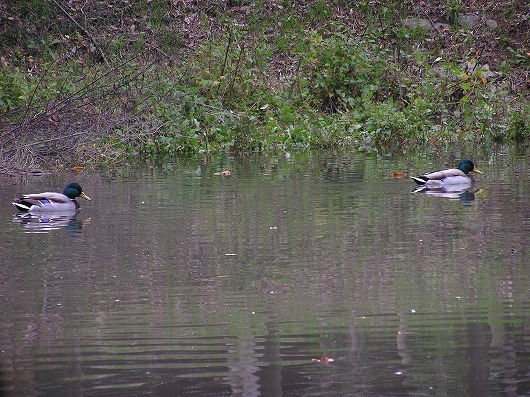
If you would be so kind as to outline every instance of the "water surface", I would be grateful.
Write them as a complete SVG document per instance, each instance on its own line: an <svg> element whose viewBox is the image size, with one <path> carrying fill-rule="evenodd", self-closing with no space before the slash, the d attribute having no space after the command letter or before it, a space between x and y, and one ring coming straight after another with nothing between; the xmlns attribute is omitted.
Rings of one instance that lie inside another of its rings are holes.
<svg viewBox="0 0 530 397"><path fill-rule="evenodd" d="M142 169L124 169L113 175L63 173L38 177L0 178L2 260L0 266L1 364L3 393L10 396L189 396L530 396L530 268L529 264L530 190L529 155L523 150L502 148L486 153L454 150L433 159L425 154L381 157L360 154L294 153L287 159L284 155L182 160ZM485 173L472 191L451 199L411 193L414 183L406 176L457 163L461 157L472 157ZM94 201L80 200L81 210L73 217L34 219L19 218L9 201L24 192L58 190L75 178ZM214 174L229 169L229 178Z"/></svg>

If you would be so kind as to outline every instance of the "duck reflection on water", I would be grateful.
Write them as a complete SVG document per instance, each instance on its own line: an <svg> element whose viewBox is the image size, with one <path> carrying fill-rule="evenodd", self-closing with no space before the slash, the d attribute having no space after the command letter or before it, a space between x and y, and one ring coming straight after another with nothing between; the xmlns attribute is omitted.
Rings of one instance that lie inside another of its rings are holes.
<svg viewBox="0 0 530 397"><path fill-rule="evenodd" d="M483 189L477 189L472 186L468 184L455 184L453 185L448 185L438 188L430 188L424 185L417 186L412 192L425 194L431 196L445 198L455 200L459 200L465 203L469 203L475 200L476 195Z"/></svg>
<svg viewBox="0 0 530 397"><path fill-rule="evenodd" d="M64 229L71 235L79 234L82 230L84 221L77 218L77 211L70 212L48 213L44 214L24 213L18 213L13 216L13 222L21 224L25 230L26 233L48 233L54 230Z"/></svg>

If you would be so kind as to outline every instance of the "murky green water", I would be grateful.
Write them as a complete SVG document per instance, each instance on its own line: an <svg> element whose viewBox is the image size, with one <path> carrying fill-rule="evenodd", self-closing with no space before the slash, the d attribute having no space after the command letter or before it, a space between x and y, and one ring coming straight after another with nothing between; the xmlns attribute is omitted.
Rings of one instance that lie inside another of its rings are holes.
<svg viewBox="0 0 530 397"><path fill-rule="evenodd" d="M124 171L112 177L83 173L21 178L0 177L0 233L1 239L0 290L2 395L25 396L219 396L530 396L530 154L510 148L485 153L448 152L432 161L426 155L381 158L359 154L296 154L274 157L222 158L170 163L146 170ZM82 208L74 219L20 219L9 201L23 192L57 190L75 178L94 201L80 200ZM406 175L454 164L463 156L473 158L485 174L473 192L451 199L411 193L415 185ZM229 178L213 174L226 169L232 170Z"/></svg>

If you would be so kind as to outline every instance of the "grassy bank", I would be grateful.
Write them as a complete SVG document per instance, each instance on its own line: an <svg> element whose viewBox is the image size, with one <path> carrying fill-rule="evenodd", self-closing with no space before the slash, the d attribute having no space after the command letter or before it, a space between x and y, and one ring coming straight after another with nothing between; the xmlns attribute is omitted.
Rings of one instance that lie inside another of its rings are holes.
<svg viewBox="0 0 530 397"><path fill-rule="evenodd" d="M93 2L42 0L9 1L0 6L2 18L0 48L0 136L2 169L77 165L120 164L125 158L152 159L162 156L224 151L239 153L261 150L345 146L368 151L453 142L529 141L530 134L530 10L520 1L481 1L470 5L458 0L437 1L419 7L416 2L276 1L209 1Z"/></svg>

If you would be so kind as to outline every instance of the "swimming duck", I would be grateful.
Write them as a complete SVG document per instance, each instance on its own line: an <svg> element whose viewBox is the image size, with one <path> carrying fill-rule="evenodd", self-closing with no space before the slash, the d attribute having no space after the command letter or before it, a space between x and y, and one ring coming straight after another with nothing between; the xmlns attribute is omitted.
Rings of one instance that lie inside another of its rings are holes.
<svg viewBox="0 0 530 397"><path fill-rule="evenodd" d="M81 186L76 183L69 183L64 189L63 193L51 192L46 192L34 194L28 194L23 196L18 200L12 203L18 210L23 212L38 213L45 212L50 213L70 211L76 211L79 207L79 203L74 199L77 197L81 197L87 200L91 200L82 190Z"/></svg>
<svg viewBox="0 0 530 397"><path fill-rule="evenodd" d="M468 187L475 182L475 177L469 173L474 172L480 174L484 174L479 170L474 168L474 165L472 161L466 159L459 162L458 168L441 170L428 173L417 176L411 177L418 185L423 185L430 188L440 188L449 185L459 185Z"/></svg>

